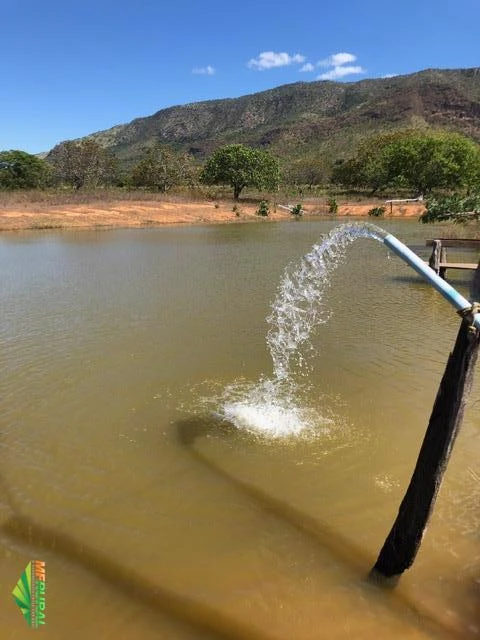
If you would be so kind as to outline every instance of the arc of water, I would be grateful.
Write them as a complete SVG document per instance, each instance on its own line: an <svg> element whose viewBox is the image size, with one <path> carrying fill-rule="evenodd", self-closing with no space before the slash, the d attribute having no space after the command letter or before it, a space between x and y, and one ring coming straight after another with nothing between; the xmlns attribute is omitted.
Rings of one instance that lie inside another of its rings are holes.
<svg viewBox="0 0 480 640"><path fill-rule="evenodd" d="M319 244L315 244L296 266L287 266L267 320L270 326L267 335L267 343L270 349L275 377L279 381L289 378L293 364L303 365L303 357L301 348L307 343L313 327L327 321L330 314L322 303L324 294L330 284L330 276L337 266L343 261L347 246L359 238L369 238L381 242L411 266L453 305L459 311L471 310L472 306L470 302L440 277L412 251L396 238L379 227L368 223L354 223L337 226ZM473 318L473 325L480 330L480 314L476 313Z"/></svg>
<svg viewBox="0 0 480 640"><path fill-rule="evenodd" d="M329 287L331 274L343 260L348 245L359 238L369 238L382 242L386 235L385 231L374 225L366 223L355 223L336 226L319 244L315 244L310 251L295 265L287 266L280 284L267 321L270 327L266 336L272 359L274 375L277 380L284 380L289 377L294 362L301 366L303 362L302 348L307 344L313 327L328 320L330 313L323 303L323 295Z"/></svg>

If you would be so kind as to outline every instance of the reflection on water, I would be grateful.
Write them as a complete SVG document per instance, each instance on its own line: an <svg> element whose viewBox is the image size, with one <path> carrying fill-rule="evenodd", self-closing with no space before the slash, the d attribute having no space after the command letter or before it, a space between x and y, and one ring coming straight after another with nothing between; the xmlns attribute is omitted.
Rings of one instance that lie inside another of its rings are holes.
<svg viewBox="0 0 480 640"><path fill-rule="evenodd" d="M265 439L234 427L212 415L228 386L248 385L273 374L266 339L268 312L285 265L300 258L333 225L330 221L298 224L250 225L95 233L4 235L0 241L2 344L0 452L0 586L4 605L0 609L0 625L6 638L25 639L31 634L9 594L29 558L40 557L48 562L48 637L160 638L396 638L479 637L479 554L478 546L480 483L478 426L480 402L478 376L436 508L416 563L394 589L372 583L367 576L391 525L414 464L443 368L459 323L447 304L378 243L359 241L349 249L346 262L335 271L327 297L331 319L313 334L308 374L296 401L299 409L308 409L312 424L307 438ZM407 221L382 225L410 245L421 247L434 230ZM465 276L452 274L465 294Z"/></svg>

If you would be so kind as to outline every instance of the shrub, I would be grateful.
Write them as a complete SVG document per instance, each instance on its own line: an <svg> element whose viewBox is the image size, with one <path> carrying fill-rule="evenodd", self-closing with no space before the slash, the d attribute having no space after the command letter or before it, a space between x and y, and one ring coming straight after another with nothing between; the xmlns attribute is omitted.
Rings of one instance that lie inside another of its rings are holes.
<svg viewBox="0 0 480 640"><path fill-rule="evenodd" d="M327 200L327 204L329 213L334 214L336 214L338 210L338 204L336 198L330 196Z"/></svg>
<svg viewBox="0 0 480 640"><path fill-rule="evenodd" d="M264 200L262 200L259 204L259 206L256 213L260 216L268 216L269 214L270 208L268 202Z"/></svg>
<svg viewBox="0 0 480 640"><path fill-rule="evenodd" d="M420 218L421 223L428 223L446 221L451 221L455 223L464 223L473 220L480 220L480 194L475 194L467 196L462 196L456 193L451 195L443 198L432 198L427 201L426 207L426 211Z"/></svg>
<svg viewBox="0 0 480 640"><path fill-rule="evenodd" d="M383 217L385 213L385 207L381 206L380 206L372 208L368 211L368 215L374 217Z"/></svg>
<svg viewBox="0 0 480 640"><path fill-rule="evenodd" d="M296 216L300 216L304 214L303 213L302 205L303 204L299 203L293 207L291 211L291 214Z"/></svg>

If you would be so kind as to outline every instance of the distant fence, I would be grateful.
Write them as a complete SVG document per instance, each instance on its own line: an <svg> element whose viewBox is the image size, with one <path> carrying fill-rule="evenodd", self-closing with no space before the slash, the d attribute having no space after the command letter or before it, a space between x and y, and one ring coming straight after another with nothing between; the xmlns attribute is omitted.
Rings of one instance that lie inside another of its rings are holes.
<svg viewBox="0 0 480 640"><path fill-rule="evenodd" d="M392 215L393 211L393 204L397 204L415 202L423 202L423 195L420 195L419 197L411 199L393 199L387 200L386 199L385 204L390 204L390 212Z"/></svg>

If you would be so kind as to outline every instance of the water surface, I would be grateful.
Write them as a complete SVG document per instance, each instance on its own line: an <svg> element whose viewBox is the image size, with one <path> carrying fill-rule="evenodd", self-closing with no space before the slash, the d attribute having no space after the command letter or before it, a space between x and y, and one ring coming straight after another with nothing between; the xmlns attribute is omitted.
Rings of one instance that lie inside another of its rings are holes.
<svg viewBox="0 0 480 640"><path fill-rule="evenodd" d="M358 240L348 249L347 260L333 274L325 299L331 319L312 334L305 375L299 374L298 404L316 417L307 434L271 439L234 426L218 418L227 385L251 385L272 375L272 362L266 341L267 321L285 265L300 258L335 224L331 221L118 231L4 234L0 237L1 307L0 538L0 627L4 638L24 639L31 633L9 595L27 561L35 557L48 562L48 638L194 639L199 638L308 639L477 637L480 633L479 604L480 390L478 375L436 508L415 565L392 591L376 587L365 579L391 526L414 465L443 369L458 328L458 317L443 299L376 241ZM408 220L380 224L426 257L425 238L435 236L435 229ZM459 272L451 281L466 294L469 277Z"/></svg>

